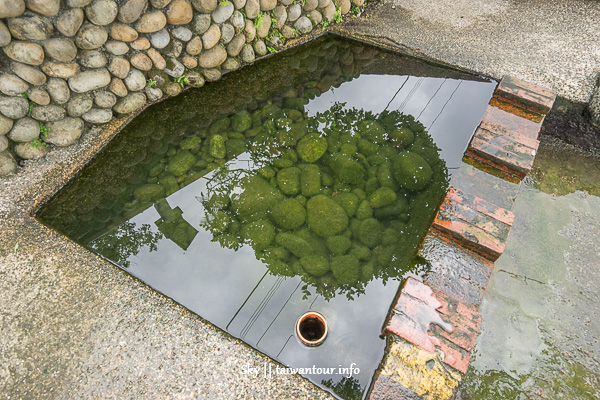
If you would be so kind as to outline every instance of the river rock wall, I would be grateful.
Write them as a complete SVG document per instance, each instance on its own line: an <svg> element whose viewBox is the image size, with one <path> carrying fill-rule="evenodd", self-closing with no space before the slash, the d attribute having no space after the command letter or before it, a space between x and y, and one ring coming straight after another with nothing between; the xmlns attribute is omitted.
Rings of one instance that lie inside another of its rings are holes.
<svg viewBox="0 0 600 400"><path fill-rule="evenodd" d="M116 115L131 113L165 96L176 96L187 86L198 87L221 78L222 74L253 62L257 58L281 48L285 41L341 20L342 16L364 5L362 0L0 0L0 165L0 177L18 171L18 161L43 157L54 148L73 145L92 126L109 122Z"/></svg>

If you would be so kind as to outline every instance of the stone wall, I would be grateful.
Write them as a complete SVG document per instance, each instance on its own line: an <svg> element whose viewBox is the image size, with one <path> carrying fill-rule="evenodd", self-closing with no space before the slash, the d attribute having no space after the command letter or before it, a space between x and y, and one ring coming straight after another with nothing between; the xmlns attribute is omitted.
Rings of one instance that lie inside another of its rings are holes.
<svg viewBox="0 0 600 400"><path fill-rule="evenodd" d="M0 177L15 172L18 167L17 161L44 157L53 148L73 145L92 125L108 123L115 115L130 113L165 96L177 96L186 86L201 87L207 82L215 81L228 71L234 70L282 47L285 41L341 20L342 16L361 7L365 0L4 0L0 0L0 163Z"/></svg>

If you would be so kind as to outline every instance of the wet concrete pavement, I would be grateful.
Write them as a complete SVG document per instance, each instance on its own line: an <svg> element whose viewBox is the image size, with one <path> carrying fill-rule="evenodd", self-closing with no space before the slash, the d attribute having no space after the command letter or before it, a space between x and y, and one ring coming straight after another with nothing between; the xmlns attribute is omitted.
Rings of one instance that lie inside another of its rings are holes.
<svg viewBox="0 0 600 400"><path fill-rule="evenodd" d="M66 398L197 398L218 399L241 398L326 398L330 396L298 376L251 377L241 372L243 364L261 368L266 358L104 261L28 217L33 205L61 184L77 165L87 158L107 137L89 135L79 145L52 153L46 160L29 163L19 174L0 181L0 393L8 399ZM502 390L511 390L515 398L558 394L564 398L593 398L598 395L598 305L600 208L599 198L579 192L558 197L524 187L514 209L517 218L504 255L498 262L481 309L484 320L475 356L460 395L465 399L501 397ZM388 0L370 6L367 19L347 19L347 29L367 38L494 77L510 74L554 89L570 100L585 101L592 90L600 64L600 43L597 39L600 3L594 1L532 2L489 1L427 2Z"/></svg>

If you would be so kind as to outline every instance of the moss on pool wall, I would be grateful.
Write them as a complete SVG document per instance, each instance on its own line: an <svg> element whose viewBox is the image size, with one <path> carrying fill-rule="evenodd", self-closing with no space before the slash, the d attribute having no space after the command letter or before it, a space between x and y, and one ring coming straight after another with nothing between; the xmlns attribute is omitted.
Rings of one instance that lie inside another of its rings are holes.
<svg viewBox="0 0 600 400"><path fill-rule="evenodd" d="M360 15L364 0L311 0L300 2L289 0L128 0L40 0L36 1L12 0L0 3L0 154L0 177L15 172L18 167L17 160L43 158L54 148L72 145L94 125L108 123L115 115L128 114L164 97L179 95L186 86L201 87L207 82L219 80L224 73L235 70L283 47L286 42L341 20L344 14Z"/></svg>

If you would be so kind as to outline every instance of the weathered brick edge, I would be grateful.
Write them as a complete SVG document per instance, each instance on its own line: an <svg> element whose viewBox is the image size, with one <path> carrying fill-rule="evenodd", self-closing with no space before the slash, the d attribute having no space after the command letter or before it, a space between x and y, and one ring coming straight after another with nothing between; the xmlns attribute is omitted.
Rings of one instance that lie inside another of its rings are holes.
<svg viewBox="0 0 600 400"><path fill-rule="evenodd" d="M537 139L546 113L552 108L556 94L550 90L510 77L505 76L500 83L464 156L506 174L516 176L521 180L531 169L539 143ZM423 283L413 278L408 278L392 311L383 332L405 340L426 351L433 353L438 349L444 353L443 362L465 375L481 321L478 309L481 298L474 304L457 299L448 294L446 289L426 276ZM481 288L482 297L493 267L493 263L503 252L514 218L513 213L485 200L469 194L456 187L450 187L429 232L480 258L485 281ZM372 387L370 399L416 399L421 397L384 376L378 375ZM448 279L460 279L456 273ZM460 268L450 264L446 269Z"/></svg>
<svg viewBox="0 0 600 400"><path fill-rule="evenodd" d="M504 174L522 179L530 172L539 145L538 136L546 114L552 107L556 97L555 93L547 89L513 78L505 76L497 87L480 124L473 136L472 140L465 153L464 157L472 160L475 166L480 165L486 166L496 170L500 175Z"/></svg>

